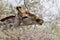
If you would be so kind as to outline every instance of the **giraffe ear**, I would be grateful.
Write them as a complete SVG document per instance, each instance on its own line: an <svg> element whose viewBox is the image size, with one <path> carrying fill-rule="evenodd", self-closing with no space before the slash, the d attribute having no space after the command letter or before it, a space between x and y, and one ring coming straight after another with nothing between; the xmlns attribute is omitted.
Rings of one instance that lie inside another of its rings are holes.
<svg viewBox="0 0 60 40"><path fill-rule="evenodd" d="M18 8L22 8L20 6L15 8L18 10Z"/></svg>
<svg viewBox="0 0 60 40"><path fill-rule="evenodd" d="M21 18L24 19L29 18L26 16L24 17Z"/></svg>
<svg viewBox="0 0 60 40"><path fill-rule="evenodd" d="M18 10L18 7L15 8Z"/></svg>
<svg viewBox="0 0 60 40"><path fill-rule="evenodd" d="M21 8L20 5L19 8Z"/></svg>

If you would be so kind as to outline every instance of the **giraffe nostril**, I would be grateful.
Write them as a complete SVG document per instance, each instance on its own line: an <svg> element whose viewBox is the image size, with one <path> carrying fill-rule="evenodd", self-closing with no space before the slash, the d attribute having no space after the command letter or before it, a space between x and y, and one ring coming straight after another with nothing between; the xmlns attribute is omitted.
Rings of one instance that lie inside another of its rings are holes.
<svg viewBox="0 0 60 40"><path fill-rule="evenodd" d="M36 22L40 24L41 26L44 22L44 20L40 19L36 19Z"/></svg>
<svg viewBox="0 0 60 40"><path fill-rule="evenodd" d="M40 24L41 26L44 22L44 20L40 20Z"/></svg>
<svg viewBox="0 0 60 40"><path fill-rule="evenodd" d="M40 19L36 19L37 22L40 22Z"/></svg>

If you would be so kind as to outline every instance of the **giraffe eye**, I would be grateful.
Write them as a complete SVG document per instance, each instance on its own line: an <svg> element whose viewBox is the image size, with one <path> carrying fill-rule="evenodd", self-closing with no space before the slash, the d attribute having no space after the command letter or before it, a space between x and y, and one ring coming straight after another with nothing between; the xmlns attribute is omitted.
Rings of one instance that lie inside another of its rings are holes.
<svg viewBox="0 0 60 40"><path fill-rule="evenodd" d="M24 17L22 17L22 19L29 18L26 16Z"/></svg>

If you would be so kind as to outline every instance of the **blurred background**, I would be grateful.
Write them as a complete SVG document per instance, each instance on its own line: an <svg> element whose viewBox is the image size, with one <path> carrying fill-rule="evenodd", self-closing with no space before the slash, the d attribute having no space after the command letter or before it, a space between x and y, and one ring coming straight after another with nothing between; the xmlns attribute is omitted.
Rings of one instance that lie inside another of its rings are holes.
<svg viewBox="0 0 60 40"><path fill-rule="evenodd" d="M8 16L13 15L15 15L17 12L15 8L18 6L20 6L26 9L31 12L32 12L36 15L37 15L42 19L44 20L44 24L42 25L38 25L34 26L36 25L21 26L17 28L11 27L12 28L8 28L5 30L2 29L5 27L1 26L0 29L0 40L60 40L60 0L0 0L0 19L1 19Z"/></svg>

